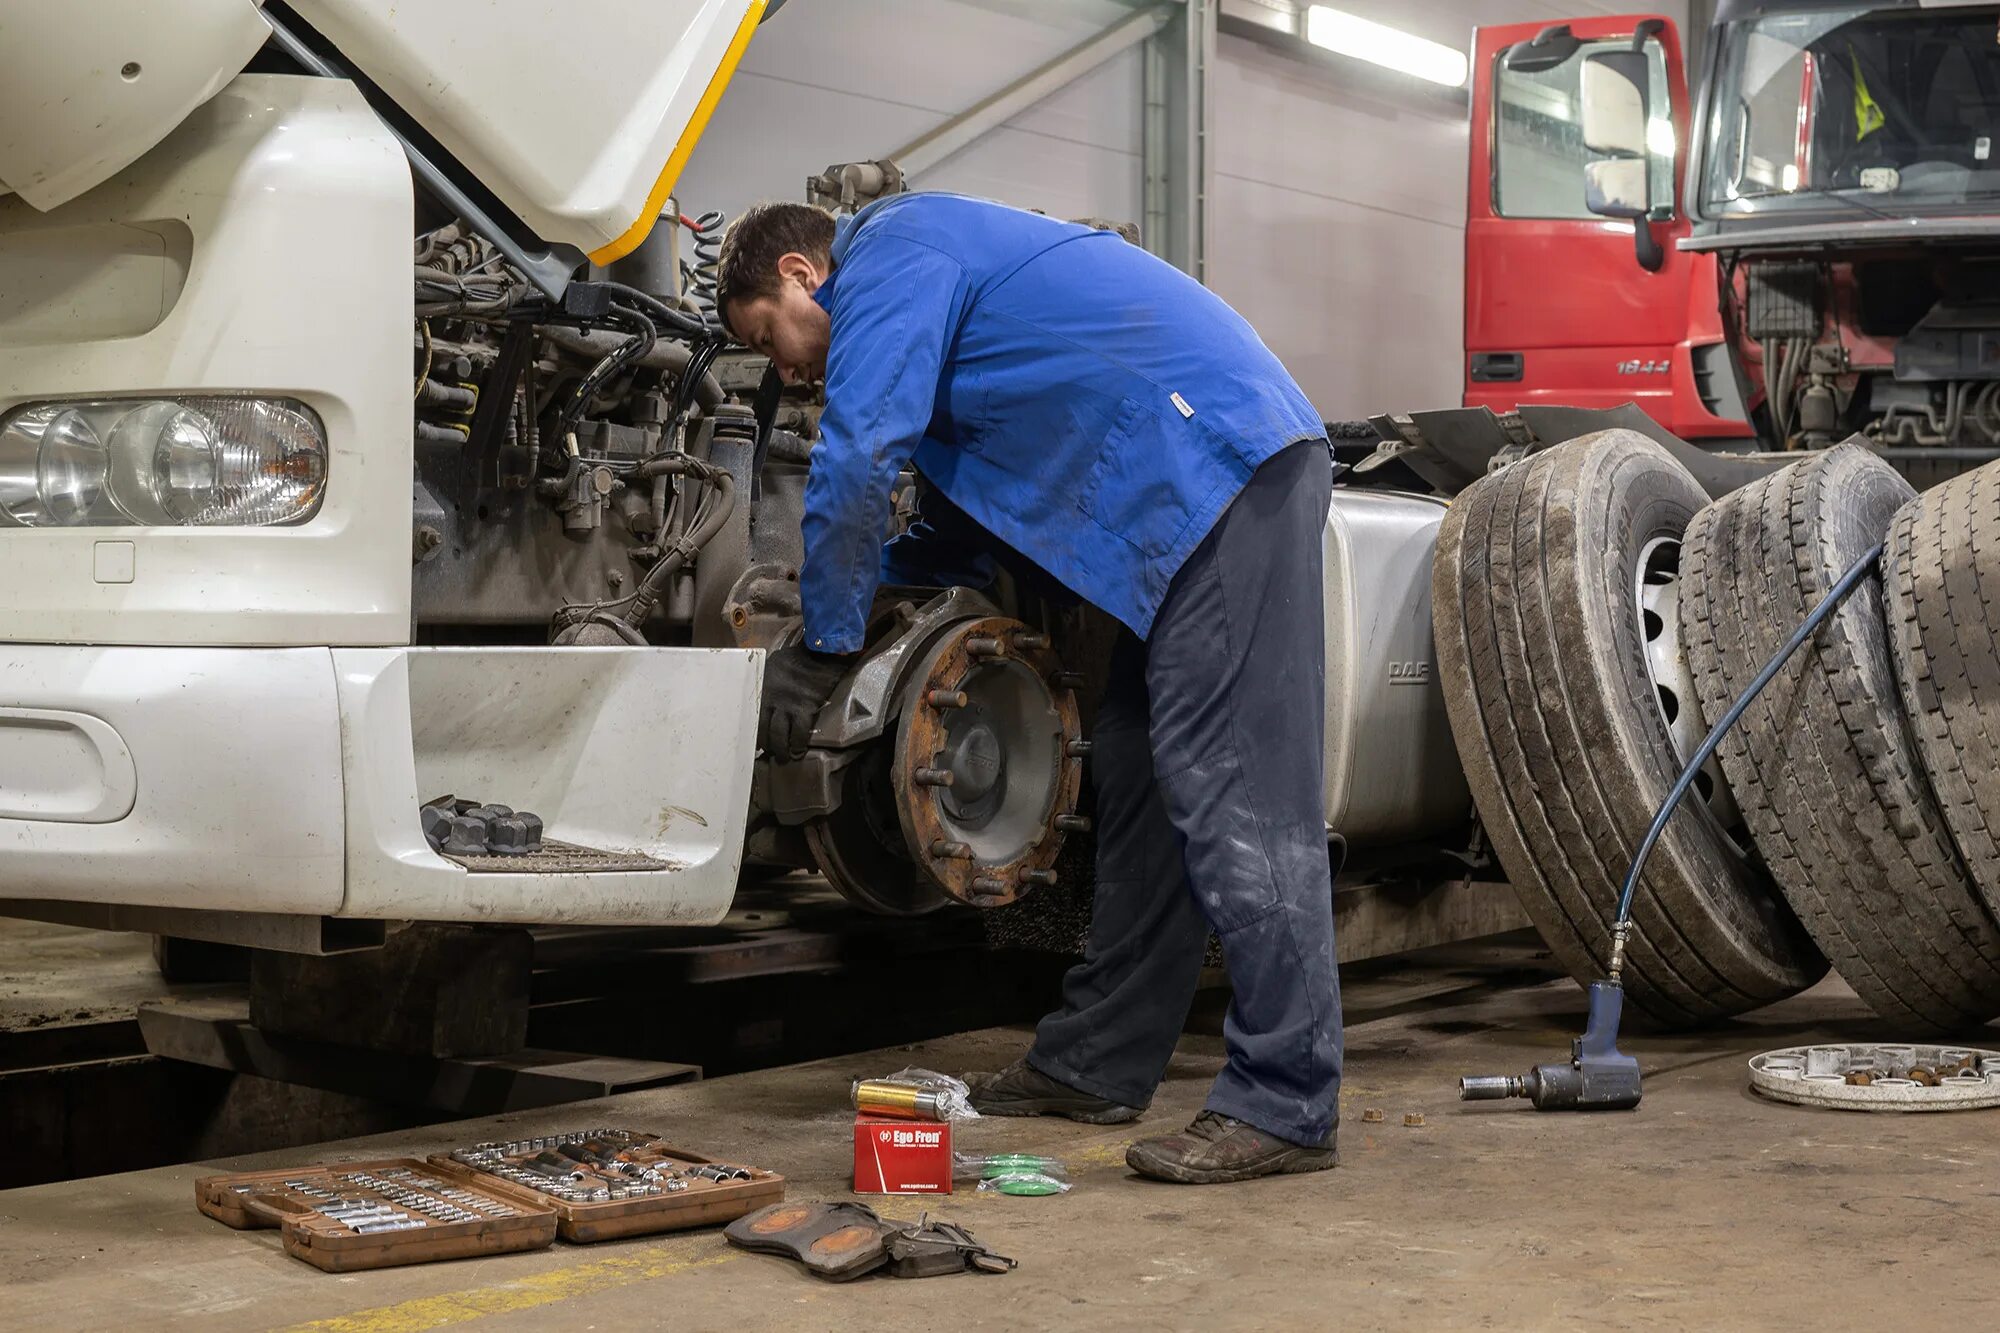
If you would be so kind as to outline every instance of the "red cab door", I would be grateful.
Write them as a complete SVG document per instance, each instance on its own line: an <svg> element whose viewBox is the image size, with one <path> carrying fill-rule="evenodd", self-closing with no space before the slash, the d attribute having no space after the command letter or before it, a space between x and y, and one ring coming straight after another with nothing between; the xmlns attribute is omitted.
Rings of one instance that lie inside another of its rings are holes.
<svg viewBox="0 0 2000 1333"><path fill-rule="evenodd" d="M1681 192L1690 114L1688 83L1677 29L1662 16L1639 14L1480 28L1475 41L1465 280L1466 404L1504 411L1522 404L1610 407L1634 402L1674 433L1688 439L1748 436L1720 323L1716 261L1677 249L1688 228ZM1587 55L1631 48L1642 23L1652 28L1644 43L1651 78L1648 135L1652 214L1646 225L1659 252L1657 269L1642 263L1633 221L1595 216L1585 206L1585 165L1597 157L1583 145L1580 100L1581 72ZM1538 39L1538 59L1506 60L1509 49Z"/></svg>

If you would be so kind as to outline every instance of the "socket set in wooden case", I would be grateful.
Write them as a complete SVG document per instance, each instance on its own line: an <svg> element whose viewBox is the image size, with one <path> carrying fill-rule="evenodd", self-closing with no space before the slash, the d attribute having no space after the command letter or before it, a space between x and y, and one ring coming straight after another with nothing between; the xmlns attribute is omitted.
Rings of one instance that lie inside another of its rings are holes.
<svg viewBox="0 0 2000 1333"><path fill-rule="evenodd" d="M195 1183L197 1206L203 1213L236 1229L279 1227L288 1254L329 1272L344 1272L545 1248L557 1236L557 1214L546 1202L501 1191L489 1177L449 1162L390 1159L201 1177Z"/></svg>
<svg viewBox="0 0 2000 1333"><path fill-rule="evenodd" d="M783 1198L784 1177L760 1168L718 1162L669 1145L649 1132L608 1128L510 1141L484 1143L429 1159L433 1164L479 1173L492 1193L554 1210L561 1239L585 1242L728 1222Z"/></svg>

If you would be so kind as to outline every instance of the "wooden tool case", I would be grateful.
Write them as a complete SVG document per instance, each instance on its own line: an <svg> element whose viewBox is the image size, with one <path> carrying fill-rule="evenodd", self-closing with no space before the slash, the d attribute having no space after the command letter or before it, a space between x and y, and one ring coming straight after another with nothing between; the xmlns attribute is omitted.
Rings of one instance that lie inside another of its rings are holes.
<svg viewBox="0 0 2000 1333"><path fill-rule="evenodd" d="M632 1161L667 1172L680 1173L687 1181L686 1189L646 1197L598 1201L574 1201L554 1197L531 1186L488 1175L442 1154L428 1159L436 1167L448 1165L480 1174L487 1193L554 1209L559 1235L565 1241L582 1243L726 1223L783 1198L784 1176L754 1167L739 1168L751 1172L750 1179L715 1181L685 1175L687 1168L724 1165L716 1161L666 1144L646 1133L621 1130L639 1141L625 1151Z"/></svg>
<svg viewBox="0 0 2000 1333"><path fill-rule="evenodd" d="M388 1159L201 1177L195 1183L197 1207L206 1215L236 1229L279 1228L287 1253L328 1272L346 1272L545 1248L553 1242L558 1227L555 1210L526 1192L502 1191L501 1182L447 1160ZM374 1199L423 1224L403 1230L363 1232L320 1211L328 1202L321 1193L339 1199ZM371 1185L354 1181L355 1175L394 1182L395 1186L444 1206L480 1213L476 1220L438 1220L397 1204ZM491 1213L438 1192L442 1189L484 1200Z"/></svg>

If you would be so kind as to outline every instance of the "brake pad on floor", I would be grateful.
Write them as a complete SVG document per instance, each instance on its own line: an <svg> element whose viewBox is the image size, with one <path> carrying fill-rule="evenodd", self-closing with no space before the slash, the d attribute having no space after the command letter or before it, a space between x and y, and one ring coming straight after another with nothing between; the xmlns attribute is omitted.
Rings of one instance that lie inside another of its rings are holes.
<svg viewBox="0 0 2000 1333"><path fill-rule="evenodd" d="M847 1281L883 1267L890 1259L886 1240L904 1229L894 1224L885 1222L868 1206L850 1202L780 1202L732 1221L723 1232L728 1243L757 1252L778 1254L800 1261L813 1275L832 1281Z"/></svg>
<svg viewBox="0 0 2000 1333"><path fill-rule="evenodd" d="M1003 1274L1017 1266L1016 1261L993 1252L960 1226L923 1220L916 1225L884 1221L867 1205L845 1202L781 1202L735 1220L723 1231L727 1241L741 1248L786 1256L800 1261L813 1274L831 1281L846 1281L885 1268L894 1277L927 1277L974 1271Z"/></svg>
<svg viewBox="0 0 2000 1333"><path fill-rule="evenodd" d="M958 1273L970 1270L997 1274L1010 1271L1019 1265L1016 1260L997 1254L976 1240L964 1228L948 1223L930 1223L927 1218L918 1227L899 1230L888 1238L888 1272L894 1277L925 1277Z"/></svg>

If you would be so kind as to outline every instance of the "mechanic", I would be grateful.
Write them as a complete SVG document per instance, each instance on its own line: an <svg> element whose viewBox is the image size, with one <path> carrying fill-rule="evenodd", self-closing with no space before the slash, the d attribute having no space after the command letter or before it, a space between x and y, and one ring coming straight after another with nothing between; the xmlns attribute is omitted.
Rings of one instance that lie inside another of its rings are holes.
<svg viewBox="0 0 2000 1333"><path fill-rule="evenodd" d="M1219 936L1234 994L1225 1024L1227 1059L1202 1111L1183 1133L1137 1141L1126 1159L1142 1175L1185 1183L1223 1182L1334 1166L1341 1032L1323 796L1322 536L1334 473L1322 418L1248 324L1204 286L1114 234L952 194L893 195L841 220L808 205L767 202L738 217L721 244L717 305L729 330L796 384L825 378L825 405L805 496L802 643L771 655L759 741L774 761L804 755L816 714L858 649L881 571L894 482L907 463L982 529L1122 624L1093 738L1098 848L1092 922L1084 960L1067 974L1061 1009L1042 1020L1027 1056L997 1073L968 1075L980 1112L1114 1123L1135 1119L1151 1101L1189 1012L1211 929Z"/></svg>

